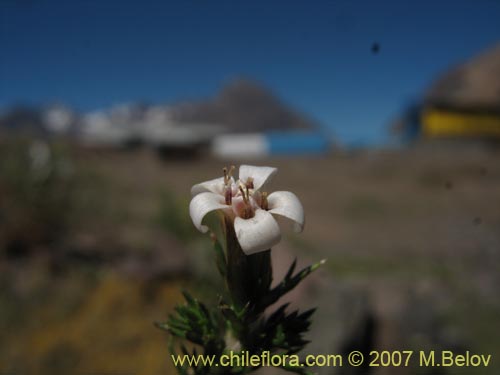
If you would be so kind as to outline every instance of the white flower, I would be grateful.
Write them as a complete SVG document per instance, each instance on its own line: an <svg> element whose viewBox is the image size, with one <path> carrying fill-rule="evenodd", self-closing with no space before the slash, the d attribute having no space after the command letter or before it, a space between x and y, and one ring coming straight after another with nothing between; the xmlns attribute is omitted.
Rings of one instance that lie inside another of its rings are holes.
<svg viewBox="0 0 500 375"><path fill-rule="evenodd" d="M229 170L224 169L224 177L211 180L193 186L191 192L193 196L190 205L190 215L195 226L202 232L208 231L207 227L202 224L203 219L210 211L221 210L233 221L236 236L242 249L247 255L269 249L281 240L280 229L273 215L279 215L294 221L294 229L298 232L302 231L305 222L303 207L295 194L285 191L278 191L268 194L263 190L266 184L277 172L277 168L242 165L239 170L239 180L235 181L232 175L234 167Z"/></svg>

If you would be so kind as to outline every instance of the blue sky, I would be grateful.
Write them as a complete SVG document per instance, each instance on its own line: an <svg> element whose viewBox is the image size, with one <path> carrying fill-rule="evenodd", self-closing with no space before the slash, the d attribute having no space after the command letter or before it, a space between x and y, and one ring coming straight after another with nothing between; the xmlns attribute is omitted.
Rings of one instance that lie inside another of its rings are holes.
<svg viewBox="0 0 500 375"><path fill-rule="evenodd" d="M81 1L21 0L0 0L0 109L16 103L38 104L61 102L83 111L139 100L154 103L165 103L213 96L222 85L236 77L245 77L257 80L271 88L282 100L311 116L345 143L378 142L387 137L387 126L405 105L418 98L423 89L441 72L451 65L468 58L500 41L500 2L495 0L417 1L413 2L395 1L316 0L244 1L190 0L168 1L89 0ZM380 45L380 52L373 55L370 48L375 41Z"/></svg>

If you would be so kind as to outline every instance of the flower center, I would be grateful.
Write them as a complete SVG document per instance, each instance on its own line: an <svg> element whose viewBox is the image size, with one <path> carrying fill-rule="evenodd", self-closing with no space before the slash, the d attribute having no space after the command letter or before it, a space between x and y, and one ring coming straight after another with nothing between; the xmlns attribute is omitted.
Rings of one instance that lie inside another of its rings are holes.
<svg viewBox="0 0 500 375"><path fill-rule="evenodd" d="M240 192L243 200L243 204L241 208L240 206L239 212L240 216L244 219L248 219L253 217L255 215L255 211L253 207L252 202L253 199L251 198L249 189L248 185L246 185L240 184L239 189Z"/></svg>
<svg viewBox="0 0 500 375"><path fill-rule="evenodd" d="M254 177L248 177L246 181L238 180L235 184L233 178L231 177L236 167L232 166L230 168L224 167L223 170L223 181L224 185L223 189L223 193L226 205L232 206L235 214L236 215L244 219L249 219L255 216L255 210L259 208L265 210L269 209L267 192L261 192L254 190Z"/></svg>

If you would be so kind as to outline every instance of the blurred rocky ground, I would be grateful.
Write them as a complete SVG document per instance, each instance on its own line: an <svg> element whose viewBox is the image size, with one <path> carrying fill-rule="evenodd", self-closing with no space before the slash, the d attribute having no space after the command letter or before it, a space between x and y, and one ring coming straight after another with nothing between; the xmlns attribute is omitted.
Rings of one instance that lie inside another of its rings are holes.
<svg viewBox="0 0 500 375"><path fill-rule="evenodd" d="M188 215L189 189L195 183L212 178L221 172L224 162L207 158L191 161L160 159L150 150L85 150L62 144L37 143L27 139L1 144L0 175L0 331L0 374L149 374L174 373L168 353L166 335L154 327L180 300L181 287L193 288L201 299L216 301L217 279L208 238L194 231ZM295 307L318 306L307 352L317 354L344 353L356 348L363 350L468 350L492 354L500 352L499 324L500 246L500 151L478 147L450 147L442 146L389 151L383 150L340 152L325 157L260 159L258 163L280 168L270 190L292 190L302 199L307 215L306 231L299 236L288 231L283 242L273 252L277 280L295 256L304 265L327 257L328 263L289 297ZM437 374L436 369L349 369L345 367L317 369L324 374ZM489 369L453 369L453 374L497 374L500 366L496 357Z"/></svg>

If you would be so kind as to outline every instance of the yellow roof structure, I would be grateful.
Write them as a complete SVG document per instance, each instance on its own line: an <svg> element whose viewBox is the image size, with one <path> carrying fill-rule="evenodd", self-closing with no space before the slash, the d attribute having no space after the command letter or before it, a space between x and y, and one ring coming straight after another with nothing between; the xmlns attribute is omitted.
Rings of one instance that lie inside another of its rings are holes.
<svg viewBox="0 0 500 375"><path fill-rule="evenodd" d="M500 139L500 43L492 48L468 61L453 68L436 80L425 95L422 110L420 114L421 130L422 135L427 138L447 137L460 138L491 138Z"/></svg>

